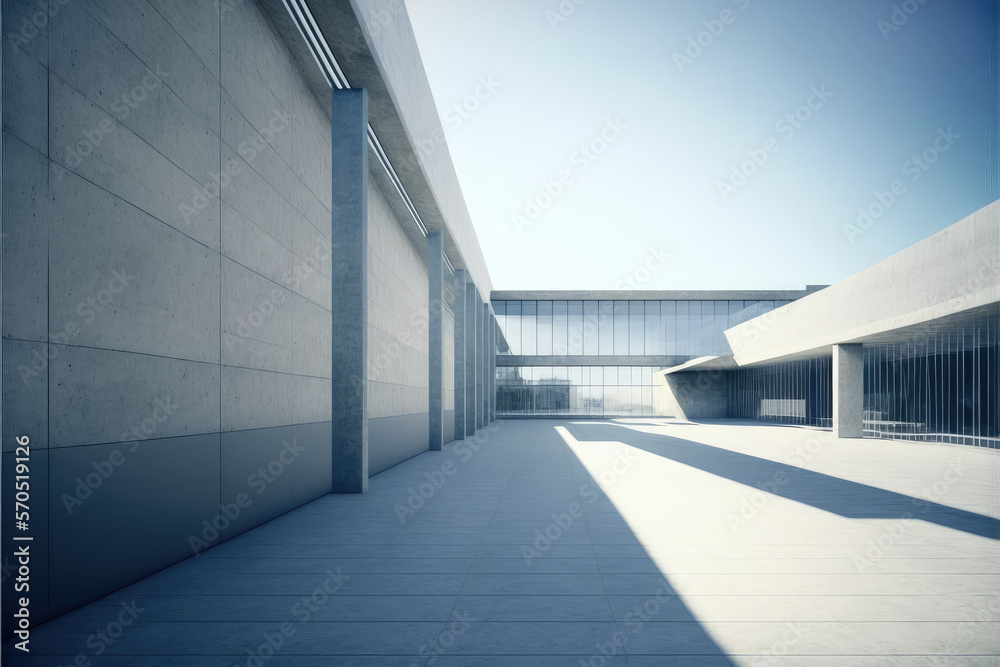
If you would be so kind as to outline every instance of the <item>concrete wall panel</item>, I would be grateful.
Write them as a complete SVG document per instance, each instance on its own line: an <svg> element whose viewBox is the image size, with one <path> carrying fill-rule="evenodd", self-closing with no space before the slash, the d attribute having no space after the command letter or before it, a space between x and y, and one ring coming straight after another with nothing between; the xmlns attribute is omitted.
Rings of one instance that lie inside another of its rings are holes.
<svg viewBox="0 0 1000 667"><path fill-rule="evenodd" d="M42 154L48 154L48 135L46 125L38 120L48 116L47 71L44 65L26 51L16 45L15 39L5 36L2 41L3 55L2 67L4 84L2 97L3 115L3 130L16 137ZM32 41L45 42L44 37Z"/></svg>
<svg viewBox="0 0 1000 667"><path fill-rule="evenodd" d="M428 415L426 411L421 413L369 419L369 474L375 474L414 456L428 450Z"/></svg>
<svg viewBox="0 0 1000 667"><path fill-rule="evenodd" d="M218 77L164 17L146 0L79 0L80 4L148 67L161 74L161 80L214 134L219 135L219 97L217 93ZM206 17L206 32L218 32L218 13ZM211 63L217 65L217 58Z"/></svg>
<svg viewBox="0 0 1000 667"><path fill-rule="evenodd" d="M203 520L211 521L219 514L219 434L145 441L134 447L130 444L112 444L50 450L50 571L50 605L53 615L58 615L194 554L188 538L203 535ZM85 496L84 488L91 492L80 504L66 502L65 497ZM112 471L104 477L97 469L108 470Z"/></svg>
<svg viewBox="0 0 1000 667"><path fill-rule="evenodd" d="M166 157L56 76L49 76L49 94L51 109L49 130L52 149L50 157L58 166L53 167L54 178L49 183L53 187L68 178L67 170L77 174L214 250L219 249L219 202L216 196L206 194L205 185L180 169Z"/></svg>
<svg viewBox="0 0 1000 667"><path fill-rule="evenodd" d="M16 446L15 438L19 435L28 435L33 443L33 448L48 448L48 360L46 353L50 348L46 343L5 339L2 343L3 418L2 423L2 448L4 452L13 451Z"/></svg>
<svg viewBox="0 0 1000 667"><path fill-rule="evenodd" d="M217 363L219 359L219 264L214 252L114 196L70 173L65 179L52 185L52 222L62 231L52 236L49 246L50 262L49 331L67 331L67 339L54 341L91 347L154 354L174 358Z"/></svg>
<svg viewBox="0 0 1000 667"><path fill-rule="evenodd" d="M3 197L3 254L2 258L3 286L3 337L42 341L48 339L48 266L49 212L47 163L44 156L5 132L2 179Z"/></svg>
<svg viewBox="0 0 1000 667"><path fill-rule="evenodd" d="M287 373L292 371L293 294L283 287L227 259L222 259L222 361L225 365Z"/></svg>
<svg viewBox="0 0 1000 667"><path fill-rule="evenodd" d="M219 148L217 136L194 110L166 86L161 78L185 76L183 72L171 73L156 51L149 53L156 61L145 63L99 20L75 3L68 3L51 23L50 39L61 46L50 53L50 68L52 72L167 158L199 183L207 184L218 170ZM212 90L201 91L199 98L206 100L199 111L208 114ZM164 22L160 22L163 33L170 32ZM156 31L145 39L156 41Z"/></svg>
<svg viewBox="0 0 1000 667"><path fill-rule="evenodd" d="M137 429L146 438L158 438L216 432L219 428L219 366L157 356L70 346L52 345L50 349L49 376L49 435L51 448L102 443L116 443L126 439Z"/></svg>

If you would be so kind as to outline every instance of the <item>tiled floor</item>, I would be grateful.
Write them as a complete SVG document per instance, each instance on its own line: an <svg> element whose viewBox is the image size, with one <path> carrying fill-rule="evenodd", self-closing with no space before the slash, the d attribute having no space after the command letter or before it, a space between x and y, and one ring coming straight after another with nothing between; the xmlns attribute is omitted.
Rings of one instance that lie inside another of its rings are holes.
<svg viewBox="0 0 1000 667"><path fill-rule="evenodd" d="M677 420L640 419L609 422L507 421L438 453L426 453L372 478L369 494L324 498L69 615L35 629L31 659L4 657L9 664L68 665L80 656L94 665L443 665L774 665L779 666L996 665L1000 646L1000 553L998 542L999 453L958 446L836 439L822 430L729 422L693 424ZM118 621L128 621L119 637L94 634Z"/></svg>

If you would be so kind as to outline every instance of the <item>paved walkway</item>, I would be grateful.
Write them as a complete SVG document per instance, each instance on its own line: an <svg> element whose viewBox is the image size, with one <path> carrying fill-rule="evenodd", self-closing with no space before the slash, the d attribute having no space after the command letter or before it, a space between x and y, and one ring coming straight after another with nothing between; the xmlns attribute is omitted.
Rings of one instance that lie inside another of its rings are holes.
<svg viewBox="0 0 1000 667"><path fill-rule="evenodd" d="M426 453L374 477L365 496L328 496L34 631L32 658L8 664L69 665L81 654L95 665L400 665L474 666L479 665L774 665L779 666L996 665L1000 644L1000 550L998 546L998 452L957 446L872 440L839 440L820 430L730 422L706 424L654 418L595 422L513 420L493 425L478 438L448 445L444 453ZM129 626L116 638L94 634L123 617Z"/></svg>

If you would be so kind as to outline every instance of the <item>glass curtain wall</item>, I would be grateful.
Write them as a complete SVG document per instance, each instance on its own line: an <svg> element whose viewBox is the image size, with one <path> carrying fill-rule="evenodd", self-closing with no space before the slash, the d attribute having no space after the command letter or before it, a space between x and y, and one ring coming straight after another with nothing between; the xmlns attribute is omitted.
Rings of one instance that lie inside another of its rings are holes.
<svg viewBox="0 0 1000 667"><path fill-rule="evenodd" d="M864 431L867 436L907 439L931 440L996 448L1000 446L998 415L1000 411L1000 372L997 316L990 316L959 330L933 333L904 342L869 346L864 348L865 368Z"/></svg>
<svg viewBox="0 0 1000 667"><path fill-rule="evenodd" d="M503 341L499 346L499 354L522 355L575 355L596 356L619 355L656 355L693 357L732 354L723 332L727 329L789 303L785 301L573 301L540 301L493 301Z"/></svg>
<svg viewBox="0 0 1000 667"><path fill-rule="evenodd" d="M536 366L532 367L497 367L497 413L501 415L541 415L646 416L655 415L659 397L659 387L653 385L653 367L607 366Z"/></svg>
<svg viewBox="0 0 1000 667"><path fill-rule="evenodd" d="M757 419L788 423L832 427L832 360L828 357L747 368L731 371L728 393L728 415L734 418Z"/></svg>

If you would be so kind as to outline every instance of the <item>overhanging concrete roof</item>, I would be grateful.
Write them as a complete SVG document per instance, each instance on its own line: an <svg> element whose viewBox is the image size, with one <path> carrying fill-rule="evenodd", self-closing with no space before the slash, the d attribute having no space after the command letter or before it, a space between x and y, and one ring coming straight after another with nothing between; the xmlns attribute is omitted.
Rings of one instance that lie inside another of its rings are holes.
<svg viewBox="0 0 1000 667"><path fill-rule="evenodd" d="M369 98L369 121L401 182L429 231L443 230L446 253L455 269L467 269L484 300L488 300L492 282L458 180L408 16L402 0L309 0L307 4L350 86L367 89ZM259 0L301 68L309 87L329 113L331 103L330 87L281 0ZM385 190L390 204L411 238L422 237L379 165L371 159L373 179Z"/></svg>
<svg viewBox="0 0 1000 667"><path fill-rule="evenodd" d="M991 308L1000 302L1000 202L995 202L944 230L870 267L818 292L724 331L739 366L829 355L833 344L902 340L957 325L968 315L990 316Z"/></svg>
<svg viewBox="0 0 1000 667"><path fill-rule="evenodd" d="M739 367L731 355L725 355L723 356L706 356L693 359L683 364L665 369L661 372L665 374L670 374L680 372L693 371L731 370Z"/></svg>

